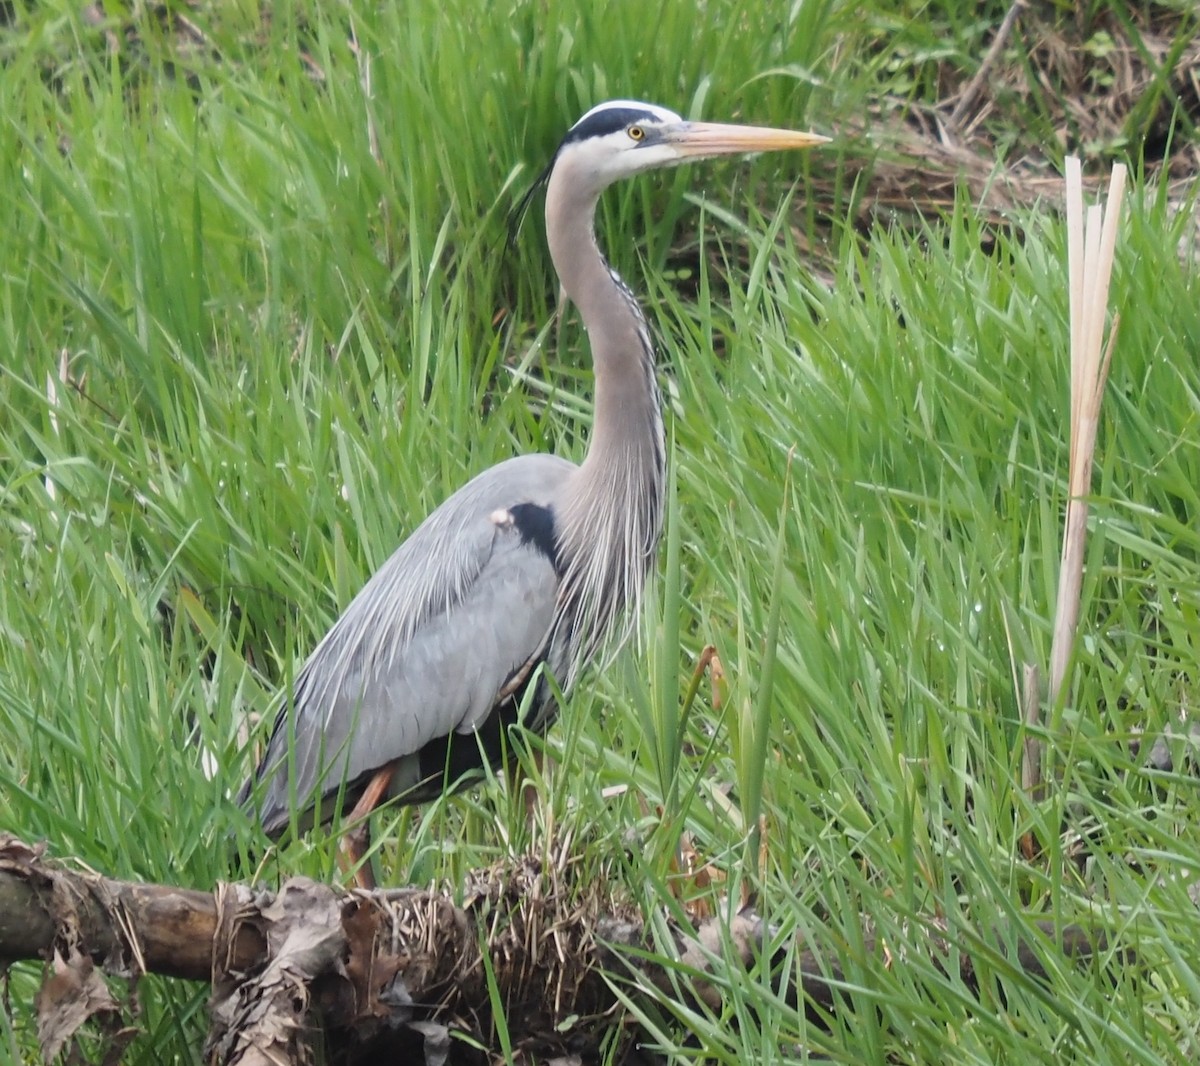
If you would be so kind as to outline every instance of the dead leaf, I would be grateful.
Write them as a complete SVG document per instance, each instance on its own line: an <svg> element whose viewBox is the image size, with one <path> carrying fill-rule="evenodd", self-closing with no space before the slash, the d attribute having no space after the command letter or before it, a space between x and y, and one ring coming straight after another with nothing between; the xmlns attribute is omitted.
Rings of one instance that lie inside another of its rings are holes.
<svg viewBox="0 0 1200 1066"><path fill-rule="evenodd" d="M450 1054L451 1042L450 1030L444 1025L428 1021L416 1021L408 1023L410 1028L422 1036L424 1043L425 1066L445 1066Z"/></svg>
<svg viewBox="0 0 1200 1066"><path fill-rule="evenodd" d="M91 1018L99 1016L120 1023L121 1011L103 979L90 958L76 951L66 958L56 950L53 960L47 967L35 1001L38 1037L44 1061L50 1064L74 1038L79 1029Z"/></svg>
<svg viewBox="0 0 1200 1066"><path fill-rule="evenodd" d="M36 864L44 855L46 848L45 841L32 846L7 833L0 833L0 866L11 868L24 868Z"/></svg>
<svg viewBox="0 0 1200 1066"><path fill-rule="evenodd" d="M285 883L277 894L257 907L257 920L267 940L269 961L261 972L239 983L221 980L210 1004L212 1024L204 1055L209 1062L241 1066L269 1066L273 1063L307 1061L306 1022L312 983L317 977L346 976L343 961L348 941L342 925L341 900L331 887L298 876ZM249 908L238 913L240 918L250 921Z"/></svg>

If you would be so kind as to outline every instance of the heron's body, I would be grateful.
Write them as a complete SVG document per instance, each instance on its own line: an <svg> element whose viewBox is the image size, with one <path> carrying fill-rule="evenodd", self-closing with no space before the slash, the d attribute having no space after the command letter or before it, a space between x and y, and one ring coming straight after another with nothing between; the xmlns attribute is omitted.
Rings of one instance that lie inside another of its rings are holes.
<svg viewBox="0 0 1200 1066"><path fill-rule="evenodd" d="M594 242L593 215L600 192L619 177L697 157L816 144L823 138L787 131L693 123L654 105L618 100L593 109L569 131L547 172L547 239L563 292L577 306L591 343L595 380L593 431L586 456L580 466L546 454L513 458L474 477L432 513L366 584L299 671L292 698L280 711L266 752L240 797L246 803L259 779L266 779L259 809L265 830L276 836L289 825L293 800L301 826L332 818L334 796L347 809L369 810L383 793L408 803L422 801L460 783L465 771L499 757L503 733L528 695L529 725L544 729L558 711L540 665L544 664L565 692L638 601L654 560L662 523L666 458L650 334L636 300L607 264Z"/></svg>
<svg viewBox="0 0 1200 1066"><path fill-rule="evenodd" d="M388 793L418 803L439 792L454 734L460 736L458 764L479 764L479 738L486 748L497 745L502 718L513 718L523 685L498 704L495 697L505 683L532 660L544 661L556 675L562 668L562 647L547 647L560 570L553 535L553 501L577 468L569 461L548 455L519 456L482 472L452 495L425 520L371 578L305 663L294 687L295 726L282 715L265 762L285 757L292 738L293 779L309 788L325 778L332 793L345 781L344 803L351 808L367 779L385 763L399 759ZM267 833L275 834L289 825L289 775L272 775L262 800L261 818ZM548 703L543 682L538 702Z"/></svg>

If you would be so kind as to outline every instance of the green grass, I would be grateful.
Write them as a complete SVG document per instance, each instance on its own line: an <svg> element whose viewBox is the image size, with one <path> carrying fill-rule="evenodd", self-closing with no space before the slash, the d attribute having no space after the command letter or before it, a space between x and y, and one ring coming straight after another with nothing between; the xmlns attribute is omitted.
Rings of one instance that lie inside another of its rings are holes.
<svg viewBox="0 0 1200 1066"><path fill-rule="evenodd" d="M1186 890L1200 863L1200 804L1191 772L1154 773L1129 751L1136 732L1159 733L1195 704L1200 665L1200 397L1198 280L1175 253L1188 221L1144 182L1132 193L1112 293L1123 320L1101 430L1074 694L1044 733L1054 786L1038 805L1019 792L1021 664L1048 662L1066 474L1065 227L1051 209L1018 215L992 248L967 203L913 231L843 227L847 203L812 205L812 178L832 186L836 151L676 172L613 191L602 210L601 239L657 324L672 438L673 495L660 575L631 649L581 686L548 744L561 758L542 783L545 822L575 839L580 868L657 915L678 910L671 871L683 829L727 879L718 890L752 889L783 943L798 933L846 973L846 1002L821 1030L761 976L724 975L721 1012L632 997L647 1039L685 1061L782 1063L813 1054L844 1063L1193 1062L1200 1053L1200 917ZM142 45L112 58L72 4L19 5L0 83L0 351L0 827L111 875L206 887L240 873L224 855L230 830L252 851L262 842L227 797L250 767L243 739L360 584L427 512L471 474L513 453L542 449L580 457L590 419L587 344L576 324L547 330L555 290L536 210L509 252L505 218L568 122L600 98L633 93L709 117L828 128L874 92L927 93L932 47L975 56L987 24L961 21L960 6L882 5L860 26L856 4L797 4L789 17L727 3L703 21L692 4L583 6L320 7L292 0L261 29L254 6L224 5L201 21L220 57L189 52L142 14ZM382 820L381 856L399 881L445 880L548 839L526 828L520 803L498 786ZM131 1062L199 1061L206 990L147 979ZM1040 918L1097 925L1136 962L1075 967L1041 941L1048 982L1017 973L1002 952ZM0 1040L14 1059L33 1061L33 968L19 966ZM330 841L319 835L267 856L261 876L336 876ZM932 964L921 945L936 926L980 968L979 996ZM719 709L705 680L680 718L697 655L712 643L726 671ZM831 283L817 281L799 240L821 240L827 220ZM1035 864L1019 858L1018 838L1033 829L1047 848ZM370 98L347 40L350 24L371 66ZM863 948L864 921L887 943L894 963Z"/></svg>

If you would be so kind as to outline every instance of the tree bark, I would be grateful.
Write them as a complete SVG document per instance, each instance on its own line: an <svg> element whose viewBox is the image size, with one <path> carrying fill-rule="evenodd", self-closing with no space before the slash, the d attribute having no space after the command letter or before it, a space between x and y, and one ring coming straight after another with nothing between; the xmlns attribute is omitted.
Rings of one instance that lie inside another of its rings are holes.
<svg viewBox="0 0 1200 1066"><path fill-rule="evenodd" d="M79 941L97 964L120 956L129 941L114 920L114 914L126 914L142 957L141 970L174 978L209 981L212 974L213 941L217 920L217 909L213 893L164 885L136 883L94 878L57 868L49 879L40 872L6 870L0 861L0 969L14 961L49 957L61 925L59 901L72 901ZM265 942L255 929L245 926L235 944L235 962L246 970L264 955Z"/></svg>

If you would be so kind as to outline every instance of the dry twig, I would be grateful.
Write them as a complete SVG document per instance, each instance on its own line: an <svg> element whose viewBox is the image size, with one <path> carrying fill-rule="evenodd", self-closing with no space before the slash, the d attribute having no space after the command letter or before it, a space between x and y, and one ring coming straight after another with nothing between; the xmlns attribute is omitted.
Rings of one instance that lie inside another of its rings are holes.
<svg viewBox="0 0 1200 1066"><path fill-rule="evenodd" d="M1005 46L1019 14L1026 4L1026 0L1013 0L977 72L963 91L948 121L951 131L958 131L966 114L973 105Z"/></svg>

